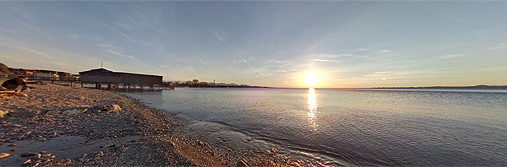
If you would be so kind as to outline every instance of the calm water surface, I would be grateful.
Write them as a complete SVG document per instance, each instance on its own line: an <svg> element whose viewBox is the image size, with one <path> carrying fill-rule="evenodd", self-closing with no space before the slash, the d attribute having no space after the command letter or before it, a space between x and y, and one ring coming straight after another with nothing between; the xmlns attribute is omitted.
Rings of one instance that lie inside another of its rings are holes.
<svg viewBox="0 0 507 167"><path fill-rule="evenodd" d="M211 143L218 143L250 153L267 154L274 150L293 159L304 159L303 165L394 165L398 166L403 165L457 165L461 166L494 165L507 165L507 91L483 90L390 90L356 89L274 89L176 88L176 90L165 90L161 92L148 92L124 93L147 103L151 106L189 120L193 122L183 130L186 135L194 136Z"/></svg>

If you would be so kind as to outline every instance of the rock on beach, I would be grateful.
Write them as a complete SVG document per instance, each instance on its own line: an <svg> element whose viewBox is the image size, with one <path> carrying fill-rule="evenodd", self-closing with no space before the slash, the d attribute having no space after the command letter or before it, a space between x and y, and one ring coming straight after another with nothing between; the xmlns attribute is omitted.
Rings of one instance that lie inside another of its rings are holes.
<svg viewBox="0 0 507 167"><path fill-rule="evenodd" d="M4 159L10 156L10 154L8 153L0 153L0 160Z"/></svg>

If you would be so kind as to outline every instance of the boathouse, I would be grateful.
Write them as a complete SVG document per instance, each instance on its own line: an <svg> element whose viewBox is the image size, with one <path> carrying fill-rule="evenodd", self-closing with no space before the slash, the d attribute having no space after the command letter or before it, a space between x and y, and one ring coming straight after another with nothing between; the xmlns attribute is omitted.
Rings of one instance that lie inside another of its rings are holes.
<svg viewBox="0 0 507 167"><path fill-rule="evenodd" d="M130 88L132 87L137 88L139 85L141 89L148 85L150 88L161 87L163 82L162 81L163 77L161 76L153 75L139 74L120 72L115 72L102 68L98 69L94 69L87 71L79 72L80 76L79 79L82 84L82 88L87 83L92 83L96 85L96 88L101 88L101 84L107 84L109 88L116 88L117 86L121 86L124 88Z"/></svg>

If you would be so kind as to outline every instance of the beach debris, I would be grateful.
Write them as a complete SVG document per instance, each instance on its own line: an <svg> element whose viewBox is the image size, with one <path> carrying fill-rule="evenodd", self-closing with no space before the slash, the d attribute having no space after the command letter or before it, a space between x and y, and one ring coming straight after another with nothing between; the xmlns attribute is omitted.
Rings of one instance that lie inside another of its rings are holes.
<svg viewBox="0 0 507 167"><path fill-rule="evenodd" d="M85 109L81 110L78 114L82 114L87 112L88 110L89 109Z"/></svg>
<svg viewBox="0 0 507 167"><path fill-rule="evenodd" d="M28 94L24 93L17 93L16 95L20 97L28 97Z"/></svg>
<svg viewBox="0 0 507 167"><path fill-rule="evenodd" d="M246 139L244 139L243 142L248 143L252 141L254 139L248 138Z"/></svg>
<svg viewBox="0 0 507 167"><path fill-rule="evenodd" d="M3 95L14 95L22 97L28 97L28 94L14 91L10 90L6 90L4 91L0 91L0 94Z"/></svg>
<svg viewBox="0 0 507 167"><path fill-rule="evenodd" d="M22 157L30 157L36 155L35 153L30 152L26 152L19 155Z"/></svg>
<svg viewBox="0 0 507 167"><path fill-rule="evenodd" d="M240 160L237 165L237 166L248 167L250 166L246 160L242 158L241 160L240 158Z"/></svg>
<svg viewBox="0 0 507 167"><path fill-rule="evenodd" d="M82 111L77 109L73 109L71 110L66 110L62 112L62 114L67 115L75 115L81 112Z"/></svg>
<svg viewBox="0 0 507 167"><path fill-rule="evenodd" d="M49 111L45 114L50 115L56 115L60 114L61 111L60 111L54 110L56 111Z"/></svg>
<svg viewBox="0 0 507 167"><path fill-rule="evenodd" d="M87 109L81 109L83 110L77 109L70 109L72 110L67 110L63 111L55 110L46 112L46 115L74 115L86 113L89 110Z"/></svg>
<svg viewBox="0 0 507 167"><path fill-rule="evenodd" d="M19 156L26 157L30 157L30 158L23 162L22 166L29 166L27 165L33 166L37 166L41 165L45 166L49 165L50 162L54 160L55 156L50 156L53 154L43 154L42 152L46 152L47 151L43 151L39 153L35 154L36 153L30 153L25 155L25 153ZM28 156L31 155L33 156Z"/></svg>
<svg viewBox="0 0 507 167"><path fill-rule="evenodd" d="M116 104L111 104L113 105L106 105L100 110L103 111L112 112L116 112L121 111L121 107L120 106Z"/></svg>
<svg viewBox="0 0 507 167"><path fill-rule="evenodd" d="M22 165L27 165L31 163L32 163L32 159L29 159L25 161L25 163L24 161Z"/></svg>
<svg viewBox="0 0 507 167"><path fill-rule="evenodd" d="M2 90L1 92L0 90L0 94L16 94L16 92L12 90Z"/></svg>
<svg viewBox="0 0 507 167"><path fill-rule="evenodd" d="M5 118L3 117L9 113L11 112L7 111L0 110L0 119L3 118Z"/></svg>
<svg viewBox="0 0 507 167"><path fill-rule="evenodd" d="M6 159L6 158L10 156L10 154L8 153L0 153L0 160Z"/></svg>
<svg viewBox="0 0 507 167"><path fill-rule="evenodd" d="M302 166L298 163L296 162L292 162L291 161L290 166L294 166L298 167Z"/></svg>

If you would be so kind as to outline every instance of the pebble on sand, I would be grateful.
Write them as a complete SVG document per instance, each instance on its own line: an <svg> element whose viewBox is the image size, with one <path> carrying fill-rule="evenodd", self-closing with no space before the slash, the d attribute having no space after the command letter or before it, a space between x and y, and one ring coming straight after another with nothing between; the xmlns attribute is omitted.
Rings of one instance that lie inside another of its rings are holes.
<svg viewBox="0 0 507 167"><path fill-rule="evenodd" d="M0 156L0 160L5 159L11 155L8 153L1 153Z"/></svg>

